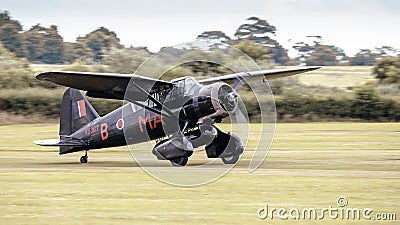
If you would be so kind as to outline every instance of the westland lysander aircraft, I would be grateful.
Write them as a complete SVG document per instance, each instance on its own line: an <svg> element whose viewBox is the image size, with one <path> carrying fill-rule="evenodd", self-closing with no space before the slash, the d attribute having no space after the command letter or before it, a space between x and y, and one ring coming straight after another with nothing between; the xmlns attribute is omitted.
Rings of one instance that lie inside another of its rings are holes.
<svg viewBox="0 0 400 225"><path fill-rule="evenodd" d="M39 74L36 79L46 81L69 87L65 92L61 104L59 140L49 140L35 141L36 144L44 146L59 146L59 154L65 154L80 151L85 151L85 155L80 158L80 163L88 163L88 150L135 144L152 140L159 140L151 152L160 160L170 160L173 166L185 166L195 147L204 146L208 158L221 158L225 164L233 164L237 162L244 149L241 139L233 134L224 132L214 126L238 108L238 95L236 91L244 80L249 81L254 77L261 77L268 80L294 75L318 69L320 67L309 67L307 68L281 69L236 73L197 81L192 77L184 77L166 81L130 74L93 73L75 72L47 72ZM86 91L86 96L100 98L126 100L130 102L101 118L79 90ZM233 83L232 87L225 82Z"/></svg>

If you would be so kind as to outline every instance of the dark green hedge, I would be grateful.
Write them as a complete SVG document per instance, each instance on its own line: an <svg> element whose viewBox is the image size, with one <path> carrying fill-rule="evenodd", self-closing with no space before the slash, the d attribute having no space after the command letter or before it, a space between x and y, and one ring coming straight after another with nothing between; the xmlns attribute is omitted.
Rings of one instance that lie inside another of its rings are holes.
<svg viewBox="0 0 400 225"><path fill-rule="evenodd" d="M299 97L295 98L276 98L276 105L278 119L290 115L294 117L300 117L306 115L312 115L318 118L345 119L357 119L369 121L400 121L400 104L390 100L379 99L379 98L369 100L353 99L335 99L331 98L327 99L316 99L308 97Z"/></svg>
<svg viewBox="0 0 400 225"><path fill-rule="evenodd" d="M44 97L41 95L31 95L27 96L17 95L0 95L0 111L10 112L19 115L42 115L42 116L54 118L59 116L61 103L61 96L52 96ZM122 106L122 102L118 101L98 99L89 99L93 106L100 115L104 115L121 106Z"/></svg>
<svg viewBox="0 0 400 225"><path fill-rule="evenodd" d="M334 96L326 99L318 99L313 97L307 96L287 95L289 96L279 96L275 99L278 121L284 121L285 118L291 118L291 121L302 121L307 118L322 119L356 119L370 121L400 121L400 104L394 101L379 98L375 96L355 96L354 98L342 99L335 99ZM26 94L14 94L11 92L8 94L0 94L0 111L4 111L20 115L41 115L47 117L56 118L59 114L62 93L52 94L40 93L34 94L30 92ZM101 116L121 106L123 102L117 101L91 98L89 100ZM250 117L256 118L259 113L259 109L256 102L249 98L244 100L248 110Z"/></svg>

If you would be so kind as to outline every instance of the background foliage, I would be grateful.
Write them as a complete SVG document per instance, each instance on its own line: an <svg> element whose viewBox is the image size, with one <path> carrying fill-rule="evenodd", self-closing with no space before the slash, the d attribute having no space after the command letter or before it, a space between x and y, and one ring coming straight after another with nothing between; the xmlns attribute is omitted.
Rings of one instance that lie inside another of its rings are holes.
<svg viewBox="0 0 400 225"><path fill-rule="evenodd" d="M227 56L223 52L224 43L230 44L248 55L263 69L286 66L302 65L313 66L329 66L311 74L293 78L288 78L272 81L271 86L274 93L279 121L317 121L324 120L331 121L354 120L381 121L400 121L400 58L398 50L386 45L372 49L362 49L353 57L348 57L340 47L330 44L324 44L322 36L308 36L304 39L294 43L293 47L298 53L297 58L289 58L287 51L274 37L278 29L266 20L256 17L250 17L243 24L239 25L233 38L220 31L205 31L196 38L211 44L206 48L215 50L210 52L197 45L187 46L185 50L169 47L163 48L163 61L159 61L152 69L157 72L169 70L163 65L182 57L189 62L168 71L162 78L168 80L182 76L193 76L199 78L209 76L217 76L233 72L226 68L212 63L196 61L198 55L207 54L209 58L220 59ZM12 19L9 12L0 12L0 113L29 116L36 115L51 118L58 118L62 93L66 88L46 82L40 82L33 78L37 73L53 69L78 71L99 72L132 73L152 54L146 47L123 46L116 33L104 27L99 28L82 37L78 37L75 42L64 42L55 25L44 27L38 24L23 32L20 22ZM89 99L100 114L105 114L122 105L123 102L100 99ZM242 91L241 96L248 108L249 116L256 122L260 111L253 95L247 91ZM224 60L230 62L241 59L232 57ZM359 69L363 72L354 72Z"/></svg>

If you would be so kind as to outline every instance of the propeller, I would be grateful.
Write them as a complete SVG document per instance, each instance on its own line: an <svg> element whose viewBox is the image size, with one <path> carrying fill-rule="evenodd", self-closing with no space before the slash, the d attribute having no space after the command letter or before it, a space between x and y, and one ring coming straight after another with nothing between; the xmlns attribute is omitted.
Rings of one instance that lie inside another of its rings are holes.
<svg viewBox="0 0 400 225"><path fill-rule="evenodd" d="M222 43L219 48L214 48L206 49L203 54L187 54L188 57L184 58L185 52L191 53L195 46L204 46L199 50L204 50L208 43L199 43L193 42L162 49L159 53L153 55L140 66L135 72L135 74L141 74L156 80L171 80L170 84L177 80L170 79L186 75L178 72L183 71L174 69L189 62L208 62L223 66L232 71L239 72L234 74L199 80L200 84L205 86L200 91L195 89L192 93L200 98L208 96L209 106L200 109L195 113L204 112L207 114L213 114L213 109L223 112L220 114L216 114L208 119L203 120L204 129L199 131L193 130L193 124L197 121L191 121L185 117L183 122L173 118L179 124L180 130L174 133L181 137L182 134L189 136L190 132L194 131L207 133L211 137L220 135L223 130L225 136L231 135L235 137L238 136L242 139L244 146L247 147L250 136L256 132L251 129L255 126L250 126L247 110L240 96L236 91L245 84L250 75L252 79L257 81L267 77L269 79L265 74L242 72L240 71L260 71L257 65L248 56L236 49ZM219 158L209 158L201 152L201 156L196 154L190 157L188 168L176 168L172 167L164 160L158 161L149 150L154 147L152 142L146 142L143 147L137 146L128 146L132 155L141 167L149 174L155 178L167 183L180 186L194 186L204 184L216 180L228 172L234 165L224 165ZM176 109L180 110L179 106L166 105L162 102L167 107L173 111ZM211 57L215 49L219 55L217 57ZM185 144L185 139L179 142L170 144ZM165 75L167 71L173 69L175 73L170 73ZM279 73L283 76L289 73L286 71ZM215 129L210 129L208 122L211 122L211 127L215 127ZM126 139L136 137L127 135ZM196 108L196 102L193 102L193 107ZM167 121L164 117L164 121L167 125L169 121ZM233 83L237 84L233 86L227 85ZM185 164L177 161L176 164ZM167 97L172 93L166 93ZM166 109L165 115L169 114ZM297 71L291 71L290 72L297 73ZM160 139L158 143L163 142ZM237 143L237 139L233 138Z"/></svg>

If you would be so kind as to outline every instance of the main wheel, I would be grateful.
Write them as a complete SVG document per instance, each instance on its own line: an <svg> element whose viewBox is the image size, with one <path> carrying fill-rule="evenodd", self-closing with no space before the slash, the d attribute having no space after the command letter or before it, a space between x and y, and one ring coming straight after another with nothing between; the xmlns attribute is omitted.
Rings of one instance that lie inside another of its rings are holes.
<svg viewBox="0 0 400 225"><path fill-rule="evenodd" d="M81 156L80 161L80 163L87 163L88 161L88 157L86 156Z"/></svg>
<svg viewBox="0 0 400 225"><path fill-rule="evenodd" d="M232 155L234 156L224 157L221 158L224 164L233 164L237 163L239 159L239 155Z"/></svg>
<svg viewBox="0 0 400 225"><path fill-rule="evenodd" d="M173 166L184 166L186 165L188 161L188 157L187 156L183 156L183 157L178 158L170 160L170 161Z"/></svg>

